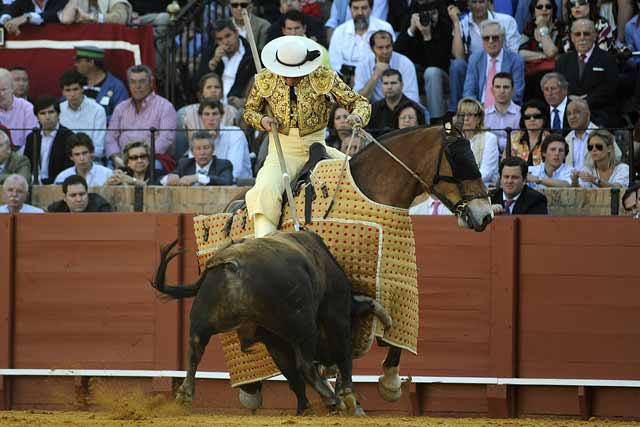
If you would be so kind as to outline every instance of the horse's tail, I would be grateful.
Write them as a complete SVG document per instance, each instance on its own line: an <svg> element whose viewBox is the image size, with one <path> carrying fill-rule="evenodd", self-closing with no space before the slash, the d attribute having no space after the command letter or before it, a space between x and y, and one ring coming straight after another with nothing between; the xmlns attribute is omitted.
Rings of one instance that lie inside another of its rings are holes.
<svg viewBox="0 0 640 427"><path fill-rule="evenodd" d="M183 250L169 254L173 248L177 243L177 239L170 244L166 246L162 246L160 250L160 261L154 279L151 283L151 286L169 298L178 299L193 297L197 294L201 286L204 276L203 274L196 283L191 285L170 286L165 284L166 270L169 262L176 256L185 251Z"/></svg>

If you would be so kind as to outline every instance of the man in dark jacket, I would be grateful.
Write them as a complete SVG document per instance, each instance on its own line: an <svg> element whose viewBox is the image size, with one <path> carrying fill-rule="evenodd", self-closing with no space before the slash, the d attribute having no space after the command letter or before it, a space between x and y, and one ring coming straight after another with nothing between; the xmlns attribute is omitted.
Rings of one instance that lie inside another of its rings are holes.
<svg viewBox="0 0 640 427"><path fill-rule="evenodd" d="M528 174L528 166L525 160L518 157L511 157L500 162L500 186L495 190L491 196L492 209L495 215L537 214L542 215L548 214L546 196L526 185L526 178Z"/></svg>
<svg viewBox="0 0 640 427"><path fill-rule="evenodd" d="M27 136L24 155L31 161L33 176L33 182L37 184L51 184L57 175L65 169L73 165L67 152L67 138L74 133L59 123L60 106L56 97L45 95L37 99L34 104L34 111L40 125L41 130L31 133Z"/></svg>
<svg viewBox="0 0 640 427"><path fill-rule="evenodd" d="M25 24L40 25L44 23L59 23L58 12L65 7L67 0L52 0L46 1L42 7L36 5L37 3L31 0L15 0L14 2L6 6L6 10L0 16L0 25L3 25L8 32L15 35L20 35L20 27Z"/></svg>
<svg viewBox="0 0 640 427"><path fill-rule="evenodd" d="M88 188L86 180L81 175L71 175L64 180L62 186L64 195L63 199L52 203L48 206L47 211L60 213L65 212L77 213L90 212L111 212L112 209L108 201L98 194L92 193L88 193Z"/></svg>

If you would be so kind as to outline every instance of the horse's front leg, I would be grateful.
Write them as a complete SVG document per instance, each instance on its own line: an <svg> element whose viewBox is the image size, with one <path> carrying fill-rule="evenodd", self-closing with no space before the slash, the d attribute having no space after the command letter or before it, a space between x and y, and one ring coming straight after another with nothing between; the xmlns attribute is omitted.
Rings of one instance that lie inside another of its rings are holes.
<svg viewBox="0 0 640 427"><path fill-rule="evenodd" d="M379 392L382 398L387 401L392 402L398 401L401 397L402 393L401 388L401 379L399 373L399 366L402 349L394 346L390 346L386 357L382 365L384 374L379 378L378 387Z"/></svg>

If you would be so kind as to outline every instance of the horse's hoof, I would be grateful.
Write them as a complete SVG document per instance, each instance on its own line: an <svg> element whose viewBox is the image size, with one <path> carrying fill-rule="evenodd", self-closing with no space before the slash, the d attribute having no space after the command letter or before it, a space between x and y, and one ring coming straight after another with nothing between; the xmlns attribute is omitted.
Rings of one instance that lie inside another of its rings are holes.
<svg viewBox="0 0 640 427"><path fill-rule="evenodd" d="M251 410L255 410L261 408L262 404L262 395L259 389L255 394L251 394L246 392L240 388L239 391L239 399L241 404L246 408Z"/></svg>
<svg viewBox="0 0 640 427"><path fill-rule="evenodd" d="M390 402L395 402L399 400L402 394L401 387L401 379L399 375L399 367L383 367L384 375L379 377L378 386L379 393L384 400Z"/></svg>
<svg viewBox="0 0 640 427"><path fill-rule="evenodd" d="M364 415L364 411L362 409L359 405L356 398L355 393L350 392L346 394L340 396L341 397L346 406L346 414L351 416L360 415Z"/></svg>

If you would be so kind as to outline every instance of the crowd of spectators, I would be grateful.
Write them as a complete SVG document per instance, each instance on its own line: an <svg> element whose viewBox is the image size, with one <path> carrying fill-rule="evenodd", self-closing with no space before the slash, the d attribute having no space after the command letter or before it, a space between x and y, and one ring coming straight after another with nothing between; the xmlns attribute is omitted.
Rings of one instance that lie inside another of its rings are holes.
<svg viewBox="0 0 640 427"><path fill-rule="evenodd" d="M23 185L64 184L65 198L54 208L76 212L79 206L104 206L88 193L88 187L106 185L250 185L265 155L266 139L243 122L242 110L256 70L246 33L251 27L258 49L281 34L311 37L324 46L323 62L372 103L372 116L367 128L376 138L396 129L454 120L469 140L486 186L502 188L504 167L511 184L519 175L530 188L559 187L605 188L630 186L630 163L638 160L640 132L635 133L636 142L625 129L637 124L640 107L640 55L628 55L640 50L640 0L475 0L451 2L444 0L228 0L221 18L209 21L199 49L189 49L197 62L191 73L199 101L188 106L174 105L158 91L157 79L165 76L163 59L167 54L168 1L122 0L4 0L0 6L0 22L9 36L19 34L26 25L108 23L123 25L153 25L158 62L130 66L124 82L110 73L103 49L93 46L75 46L74 67L56 77L61 95L29 93L29 71L20 63L0 72L0 183L10 181L12 200L22 199ZM337 107L331 111L326 143L354 156L367 142L352 136L346 122L347 110ZM437 212L444 208L431 198L427 210ZM243 10L250 12L250 22L244 22ZM636 159L628 155L628 147L635 148Z"/></svg>

